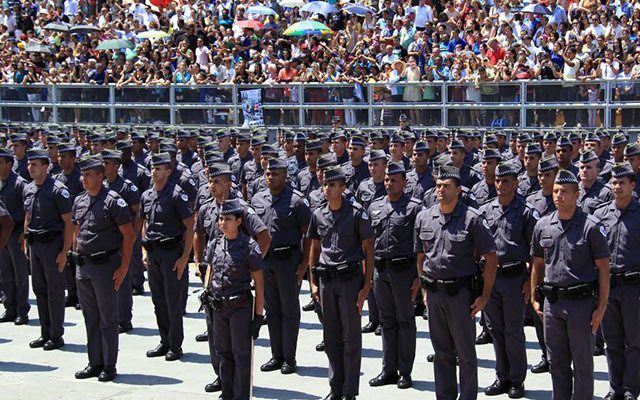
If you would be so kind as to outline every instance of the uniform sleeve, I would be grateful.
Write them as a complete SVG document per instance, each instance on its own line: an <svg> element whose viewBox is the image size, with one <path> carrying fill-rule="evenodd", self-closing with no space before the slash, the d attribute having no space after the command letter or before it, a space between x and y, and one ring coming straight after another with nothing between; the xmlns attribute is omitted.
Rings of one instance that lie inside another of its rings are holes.
<svg viewBox="0 0 640 400"><path fill-rule="evenodd" d="M421 241L419 237L420 232L423 218L422 217L423 213L419 212L416 218L414 226L413 241L414 241L413 246L414 244L414 250L415 254L424 253L424 249Z"/></svg>
<svg viewBox="0 0 640 400"><path fill-rule="evenodd" d="M243 222L244 227L246 228L247 232L250 236L254 238L263 231L267 230L267 227L255 211L251 207L247 205L247 208L245 212L245 218Z"/></svg>
<svg viewBox="0 0 640 400"><path fill-rule="evenodd" d="M296 215L296 219L299 226L308 226L310 222L311 216L311 212L308 201L302 197L298 202L295 209Z"/></svg>
<svg viewBox="0 0 640 400"><path fill-rule="evenodd" d="M259 248L257 243L252 243L251 250L249 256L249 266L251 271L255 271L262 270L264 262Z"/></svg>
<svg viewBox="0 0 640 400"><path fill-rule="evenodd" d="M524 234L528 244L532 243L533 233L535 226L537 222L540 218L538 211L532 207L527 207L525 214Z"/></svg>
<svg viewBox="0 0 640 400"><path fill-rule="evenodd" d="M533 257L544 258L544 250L540 244L540 239L542 230L541 219L535 225L532 236L531 243L530 255Z"/></svg>
<svg viewBox="0 0 640 400"><path fill-rule="evenodd" d="M150 187L151 179L151 175L148 169L144 168L141 173L140 176L140 182L142 186L143 187L139 188L141 192L146 190Z"/></svg>
<svg viewBox="0 0 640 400"><path fill-rule="evenodd" d="M591 254L594 260L602 259L610 257L610 253L608 244L607 239L607 234L605 229L602 224L598 223L589 231L588 236L588 241Z"/></svg>
<svg viewBox="0 0 640 400"><path fill-rule="evenodd" d="M492 234L489 229L489 226L483 215L479 215L474 219L473 234L473 241L478 254L483 255L489 253L496 252L496 247L495 240Z"/></svg>
<svg viewBox="0 0 640 400"><path fill-rule="evenodd" d="M129 207L127 203L121 196L110 198L110 204L109 211L112 218L118 227L126 224L131 223L131 215Z"/></svg>
<svg viewBox="0 0 640 400"><path fill-rule="evenodd" d="M318 232L318 229L317 216L314 212L311 217L311 218L307 234L307 238L311 239L320 240L321 238Z"/></svg>
<svg viewBox="0 0 640 400"><path fill-rule="evenodd" d="M77 211L78 203L80 198L78 197L77 196L74 200L72 207L71 214L72 222L74 225L78 225L79 223L78 219L77 218Z"/></svg>
<svg viewBox="0 0 640 400"><path fill-rule="evenodd" d="M190 201L194 201L196 197L197 193L197 186L195 180L190 176L186 176L186 173L184 177L181 181L182 181L180 186L187 195Z"/></svg>
<svg viewBox="0 0 640 400"><path fill-rule="evenodd" d="M178 192L180 193L176 193L175 200L175 204L176 210L181 220L185 220L193 215L193 211L189 202L189 198L187 194L183 192Z"/></svg>
<svg viewBox="0 0 640 400"><path fill-rule="evenodd" d="M128 188L128 189L123 195L124 200L127 202L130 207L133 207L140 204L141 199L140 198L140 193L139 189L135 184L131 183Z"/></svg>
<svg viewBox="0 0 640 400"><path fill-rule="evenodd" d="M358 235L361 241L368 240L366 239L374 238L374 232L371 223L370 219L366 211L363 209L357 213L357 218L359 218L358 229Z"/></svg>
<svg viewBox="0 0 640 400"><path fill-rule="evenodd" d="M71 196L69 191L65 186L54 191L54 200L61 216L62 215L67 214L71 212L72 204Z"/></svg>
<svg viewBox="0 0 640 400"><path fill-rule="evenodd" d="M140 208L140 215L141 219L147 220L148 219L148 215L145 212L144 201L145 203L145 197L144 192L141 197Z"/></svg>
<svg viewBox="0 0 640 400"><path fill-rule="evenodd" d="M3 201L0 201L0 217L10 216L10 215Z"/></svg>
<svg viewBox="0 0 640 400"><path fill-rule="evenodd" d="M194 225L194 229L195 233L201 234L205 234L207 233L204 226L205 212L208 208L204 207L199 209L198 208L197 217Z"/></svg>

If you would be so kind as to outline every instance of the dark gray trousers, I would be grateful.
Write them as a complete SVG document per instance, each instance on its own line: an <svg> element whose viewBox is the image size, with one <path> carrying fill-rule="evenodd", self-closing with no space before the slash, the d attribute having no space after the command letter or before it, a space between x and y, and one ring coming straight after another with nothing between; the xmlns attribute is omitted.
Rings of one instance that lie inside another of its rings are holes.
<svg viewBox="0 0 640 400"><path fill-rule="evenodd" d="M57 256L62 249L64 239L60 236L48 243L36 242L30 246L30 262L32 277L32 285L34 293L36 297L39 318L41 326L41 337L49 339L58 339L62 337L64 333L63 327L65 310L65 277L64 272L59 272L55 261Z"/></svg>
<svg viewBox="0 0 640 400"><path fill-rule="evenodd" d="M8 314L26 316L30 310L30 306L28 302L29 288L29 270L26 257L22 250L18 241L22 228L18 231L14 231L9 238L6 246L0 254L0 274L2 277L2 290L5 296L3 304Z"/></svg>

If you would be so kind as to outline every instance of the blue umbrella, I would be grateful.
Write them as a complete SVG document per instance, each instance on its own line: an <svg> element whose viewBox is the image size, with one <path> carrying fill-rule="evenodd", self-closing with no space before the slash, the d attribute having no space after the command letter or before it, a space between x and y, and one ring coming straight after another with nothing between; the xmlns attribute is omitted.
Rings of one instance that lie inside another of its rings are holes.
<svg viewBox="0 0 640 400"><path fill-rule="evenodd" d="M277 15L277 12L270 8L262 5L255 5L257 6L252 6L250 7L246 10L247 14L266 15Z"/></svg>
<svg viewBox="0 0 640 400"><path fill-rule="evenodd" d="M366 16L367 13L370 13L375 14L375 12L372 8L362 4L356 4L349 4L344 7L343 8L344 11L359 16Z"/></svg>
<svg viewBox="0 0 640 400"><path fill-rule="evenodd" d="M316 13L325 15L339 11L336 7L324 1L313 1L315 2L308 3L301 7L300 10L311 13Z"/></svg>
<svg viewBox="0 0 640 400"><path fill-rule="evenodd" d="M521 9L520 12L525 13L530 13L544 15L548 15L552 13L544 6L540 4L529 4Z"/></svg>

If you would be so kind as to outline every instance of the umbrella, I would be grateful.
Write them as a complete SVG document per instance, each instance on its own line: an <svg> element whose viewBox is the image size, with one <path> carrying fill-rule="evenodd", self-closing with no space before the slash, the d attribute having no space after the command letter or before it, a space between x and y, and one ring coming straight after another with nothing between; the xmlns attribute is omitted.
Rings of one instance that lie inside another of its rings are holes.
<svg viewBox="0 0 640 400"><path fill-rule="evenodd" d="M123 39L111 39L101 42L96 48L96 50L118 50L124 48L133 48L134 46L130 41Z"/></svg>
<svg viewBox="0 0 640 400"><path fill-rule="evenodd" d="M101 29L95 26L91 25L77 25L70 28L70 32L75 33L82 33L97 32L101 30Z"/></svg>
<svg viewBox="0 0 640 400"><path fill-rule="evenodd" d="M45 45L35 42L29 42L25 48L25 52L38 53L50 54L54 52L53 51L49 46Z"/></svg>
<svg viewBox="0 0 640 400"><path fill-rule="evenodd" d="M301 7L300 10L311 13L316 13L325 15L339 11L336 7L324 1L313 1L315 2L308 3Z"/></svg>
<svg viewBox="0 0 640 400"><path fill-rule="evenodd" d="M280 6L284 7L285 8L290 8L301 7L305 4L304 0L283 0L279 2Z"/></svg>
<svg viewBox="0 0 640 400"><path fill-rule="evenodd" d="M363 5L364 4L348 4L343 8L345 12L346 12L357 15L358 16L366 16L367 13L370 13L375 14L375 12L371 7Z"/></svg>
<svg viewBox="0 0 640 400"><path fill-rule="evenodd" d="M161 39L172 36L164 31L152 30L151 31L147 31L139 33L136 36L140 39Z"/></svg>
<svg viewBox="0 0 640 400"><path fill-rule="evenodd" d="M319 22L311 20L306 20L296 23L292 24L284 33L284 35L289 36L299 36L319 34L325 34L332 33L331 29L325 25Z"/></svg>
<svg viewBox="0 0 640 400"><path fill-rule="evenodd" d="M150 0L149 2L153 5L157 7L161 7L165 8L169 6L171 2L171 0Z"/></svg>
<svg viewBox="0 0 640 400"><path fill-rule="evenodd" d="M71 26L70 24L63 22L58 23L56 22L52 22L44 26L44 29L52 31L63 32L67 32L70 30Z"/></svg>
<svg viewBox="0 0 640 400"><path fill-rule="evenodd" d="M257 20L244 20L236 22L235 21L234 25L241 28L250 28L256 30L264 28L264 27L263 23Z"/></svg>
<svg viewBox="0 0 640 400"><path fill-rule="evenodd" d="M257 6L252 6L247 9L246 12L247 14L264 15L277 15L277 12L270 8L262 5L255 5Z"/></svg>
<svg viewBox="0 0 640 400"><path fill-rule="evenodd" d="M541 4L529 4L521 9L520 12L525 13L530 13L543 15L547 15L551 14L551 13L546 7Z"/></svg>

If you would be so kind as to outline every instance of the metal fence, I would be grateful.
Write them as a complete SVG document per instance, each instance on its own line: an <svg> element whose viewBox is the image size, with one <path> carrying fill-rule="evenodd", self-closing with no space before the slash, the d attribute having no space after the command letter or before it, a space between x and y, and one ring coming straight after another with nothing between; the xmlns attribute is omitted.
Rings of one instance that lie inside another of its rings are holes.
<svg viewBox="0 0 640 400"><path fill-rule="evenodd" d="M576 81L536 80L498 83L424 82L395 84L383 83L350 84L340 83L308 83L261 85L173 85L164 87L68 84L52 85L0 85L0 120L10 122L27 122L69 124L168 124L228 126L244 126L241 92L251 89L260 89L264 121L267 126L329 126L333 116L339 116L343 125L367 127L397 126L399 114L406 114L413 126L438 127L462 127L531 128L545 126L627 128L640 127L640 80L606 80Z"/></svg>

